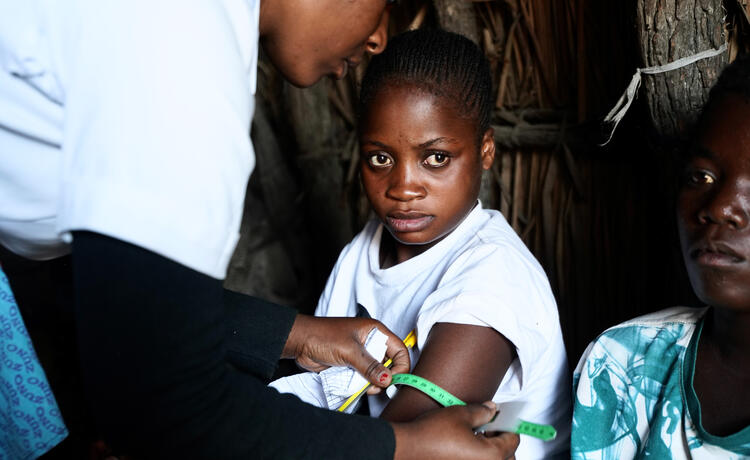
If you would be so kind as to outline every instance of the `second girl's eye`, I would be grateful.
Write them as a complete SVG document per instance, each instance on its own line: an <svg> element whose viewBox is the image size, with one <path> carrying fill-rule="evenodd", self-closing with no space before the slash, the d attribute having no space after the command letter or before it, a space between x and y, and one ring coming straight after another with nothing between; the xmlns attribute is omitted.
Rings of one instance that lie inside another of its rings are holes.
<svg viewBox="0 0 750 460"><path fill-rule="evenodd" d="M391 165L392 161L390 157L384 154L380 153L375 153L377 154L372 154L368 157L368 161L371 166L378 168L386 167Z"/></svg>
<svg viewBox="0 0 750 460"><path fill-rule="evenodd" d="M439 167L444 166L448 163L449 159L448 155L444 153L440 152L436 152L431 154L426 158L425 158L424 162L427 166L434 167Z"/></svg>
<svg viewBox="0 0 750 460"><path fill-rule="evenodd" d="M693 186L708 185L712 184L716 181L713 175L706 171L700 170L691 170L686 175L686 183Z"/></svg>

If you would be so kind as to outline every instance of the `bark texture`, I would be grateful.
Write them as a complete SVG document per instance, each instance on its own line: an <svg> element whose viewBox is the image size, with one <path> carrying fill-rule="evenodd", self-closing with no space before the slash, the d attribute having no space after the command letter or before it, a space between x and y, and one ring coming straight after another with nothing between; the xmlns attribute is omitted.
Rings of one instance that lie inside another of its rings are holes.
<svg viewBox="0 0 750 460"><path fill-rule="evenodd" d="M464 35L476 43L479 43L479 32L474 7L472 1L460 0L434 0L434 5L438 18L441 27L446 30Z"/></svg>
<svg viewBox="0 0 750 460"><path fill-rule="evenodd" d="M300 308L311 303L314 295L311 289L310 262L306 248L308 244L304 222L297 206L301 192L297 184L288 160L272 126L268 107L264 98L258 98L253 124L253 140L256 157L256 169L249 182L246 194L244 211L240 232L241 236L229 266L225 284L227 289L263 298L278 303Z"/></svg>
<svg viewBox="0 0 750 460"><path fill-rule="evenodd" d="M322 80L312 87L301 89L286 84L285 99L290 123L293 128L298 150L296 160L301 181L305 194L298 203L305 211L308 228L313 244L310 254L315 261L316 270L324 271L323 278L334 263L339 252L354 236L352 212L344 193L345 170L341 160L343 147L341 139L346 137L344 124L340 117L334 117L329 99L330 81Z"/></svg>
<svg viewBox="0 0 750 460"><path fill-rule="evenodd" d="M664 65L681 58L706 50L718 48L726 41L723 32L723 18L725 14L721 0L637 0L637 23L642 60L646 67ZM684 131L694 120L706 100L710 89L728 59L728 52L718 56L702 60L679 69L660 74L643 76L642 82L648 103L650 116L658 133L666 135L677 135Z"/></svg>

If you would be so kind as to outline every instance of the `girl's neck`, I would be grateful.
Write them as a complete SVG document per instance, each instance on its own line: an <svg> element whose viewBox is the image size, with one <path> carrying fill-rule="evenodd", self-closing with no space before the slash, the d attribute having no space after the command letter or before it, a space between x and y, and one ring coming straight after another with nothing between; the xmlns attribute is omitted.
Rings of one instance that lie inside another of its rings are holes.
<svg viewBox="0 0 750 460"><path fill-rule="evenodd" d="M407 245L399 243L384 227L381 237L379 256L380 265L381 269L386 269L406 261L426 251L437 243L440 239L427 244L413 245Z"/></svg>
<svg viewBox="0 0 750 460"><path fill-rule="evenodd" d="M734 367L738 370L750 370L750 312L740 312L719 308L712 308L709 312L710 317L706 320L702 340L709 342L714 346L724 364Z"/></svg>
<svg viewBox="0 0 750 460"><path fill-rule="evenodd" d="M699 342L693 378L693 387L700 403L701 422L705 430L716 436L728 436L746 428L750 419L750 399L747 395L747 389L750 384L750 340L747 333L750 329L750 315L713 307L708 313Z"/></svg>
<svg viewBox="0 0 750 460"><path fill-rule="evenodd" d="M381 269L386 269L406 261L425 252L434 246L454 232L474 209L480 205L475 197L475 204L462 218L455 227L438 238L428 243L420 244L404 244L397 241L384 224L381 236L379 256L379 260Z"/></svg>

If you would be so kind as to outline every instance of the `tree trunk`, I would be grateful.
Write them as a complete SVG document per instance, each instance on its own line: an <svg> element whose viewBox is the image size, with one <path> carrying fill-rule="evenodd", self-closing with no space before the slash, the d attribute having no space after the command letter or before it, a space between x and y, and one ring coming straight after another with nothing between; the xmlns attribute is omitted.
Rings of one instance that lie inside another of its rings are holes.
<svg viewBox="0 0 750 460"><path fill-rule="evenodd" d="M308 234L298 208L298 198L301 192L289 164L290 153L284 151L272 126L267 100L258 97L252 131L256 157L256 169L248 183L238 245L230 262L224 286L230 290L256 296L303 310L310 309L318 292L313 286Z"/></svg>
<svg viewBox="0 0 750 460"><path fill-rule="evenodd" d="M298 154L296 159L301 180L301 187L306 193L297 204L299 210L305 213L308 234L312 243L310 250L316 282L324 282L340 251L354 236L353 221L353 213L345 194L345 171L342 163L343 141L348 131L340 117L334 116L329 98L330 82L324 79L312 87L304 89L299 89L287 84L284 97L287 107L286 111L298 145Z"/></svg>
<svg viewBox="0 0 750 460"><path fill-rule="evenodd" d="M722 0L637 0L637 18L641 55L645 66L659 66L707 50L718 48L725 42ZM679 69L655 75L643 75L642 81L653 123L658 132L665 135L678 135L694 122L721 70L728 60L728 52L718 56L702 60Z"/></svg>
<svg viewBox="0 0 750 460"><path fill-rule="evenodd" d="M476 43L479 44L479 33L473 3L465 0L434 0L434 5L438 18L441 27L446 30L464 35Z"/></svg>

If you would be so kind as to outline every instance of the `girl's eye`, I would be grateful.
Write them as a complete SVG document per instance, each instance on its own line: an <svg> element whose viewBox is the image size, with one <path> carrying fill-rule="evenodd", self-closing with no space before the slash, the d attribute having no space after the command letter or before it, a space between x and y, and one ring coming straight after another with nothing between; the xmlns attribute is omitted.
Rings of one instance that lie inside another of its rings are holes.
<svg viewBox="0 0 750 460"><path fill-rule="evenodd" d="M439 167L444 166L448 163L449 159L448 155L444 153L440 152L436 152L429 155L424 161L427 166L434 167Z"/></svg>
<svg viewBox="0 0 750 460"><path fill-rule="evenodd" d="M391 165L392 161L387 155L382 154L374 154L370 155L368 160L371 166L378 168L386 167Z"/></svg>
<svg viewBox="0 0 750 460"><path fill-rule="evenodd" d="M713 175L706 171L700 170L694 170L689 172L686 176L686 181L688 185L698 186L701 185L709 185L714 183L716 179Z"/></svg>

